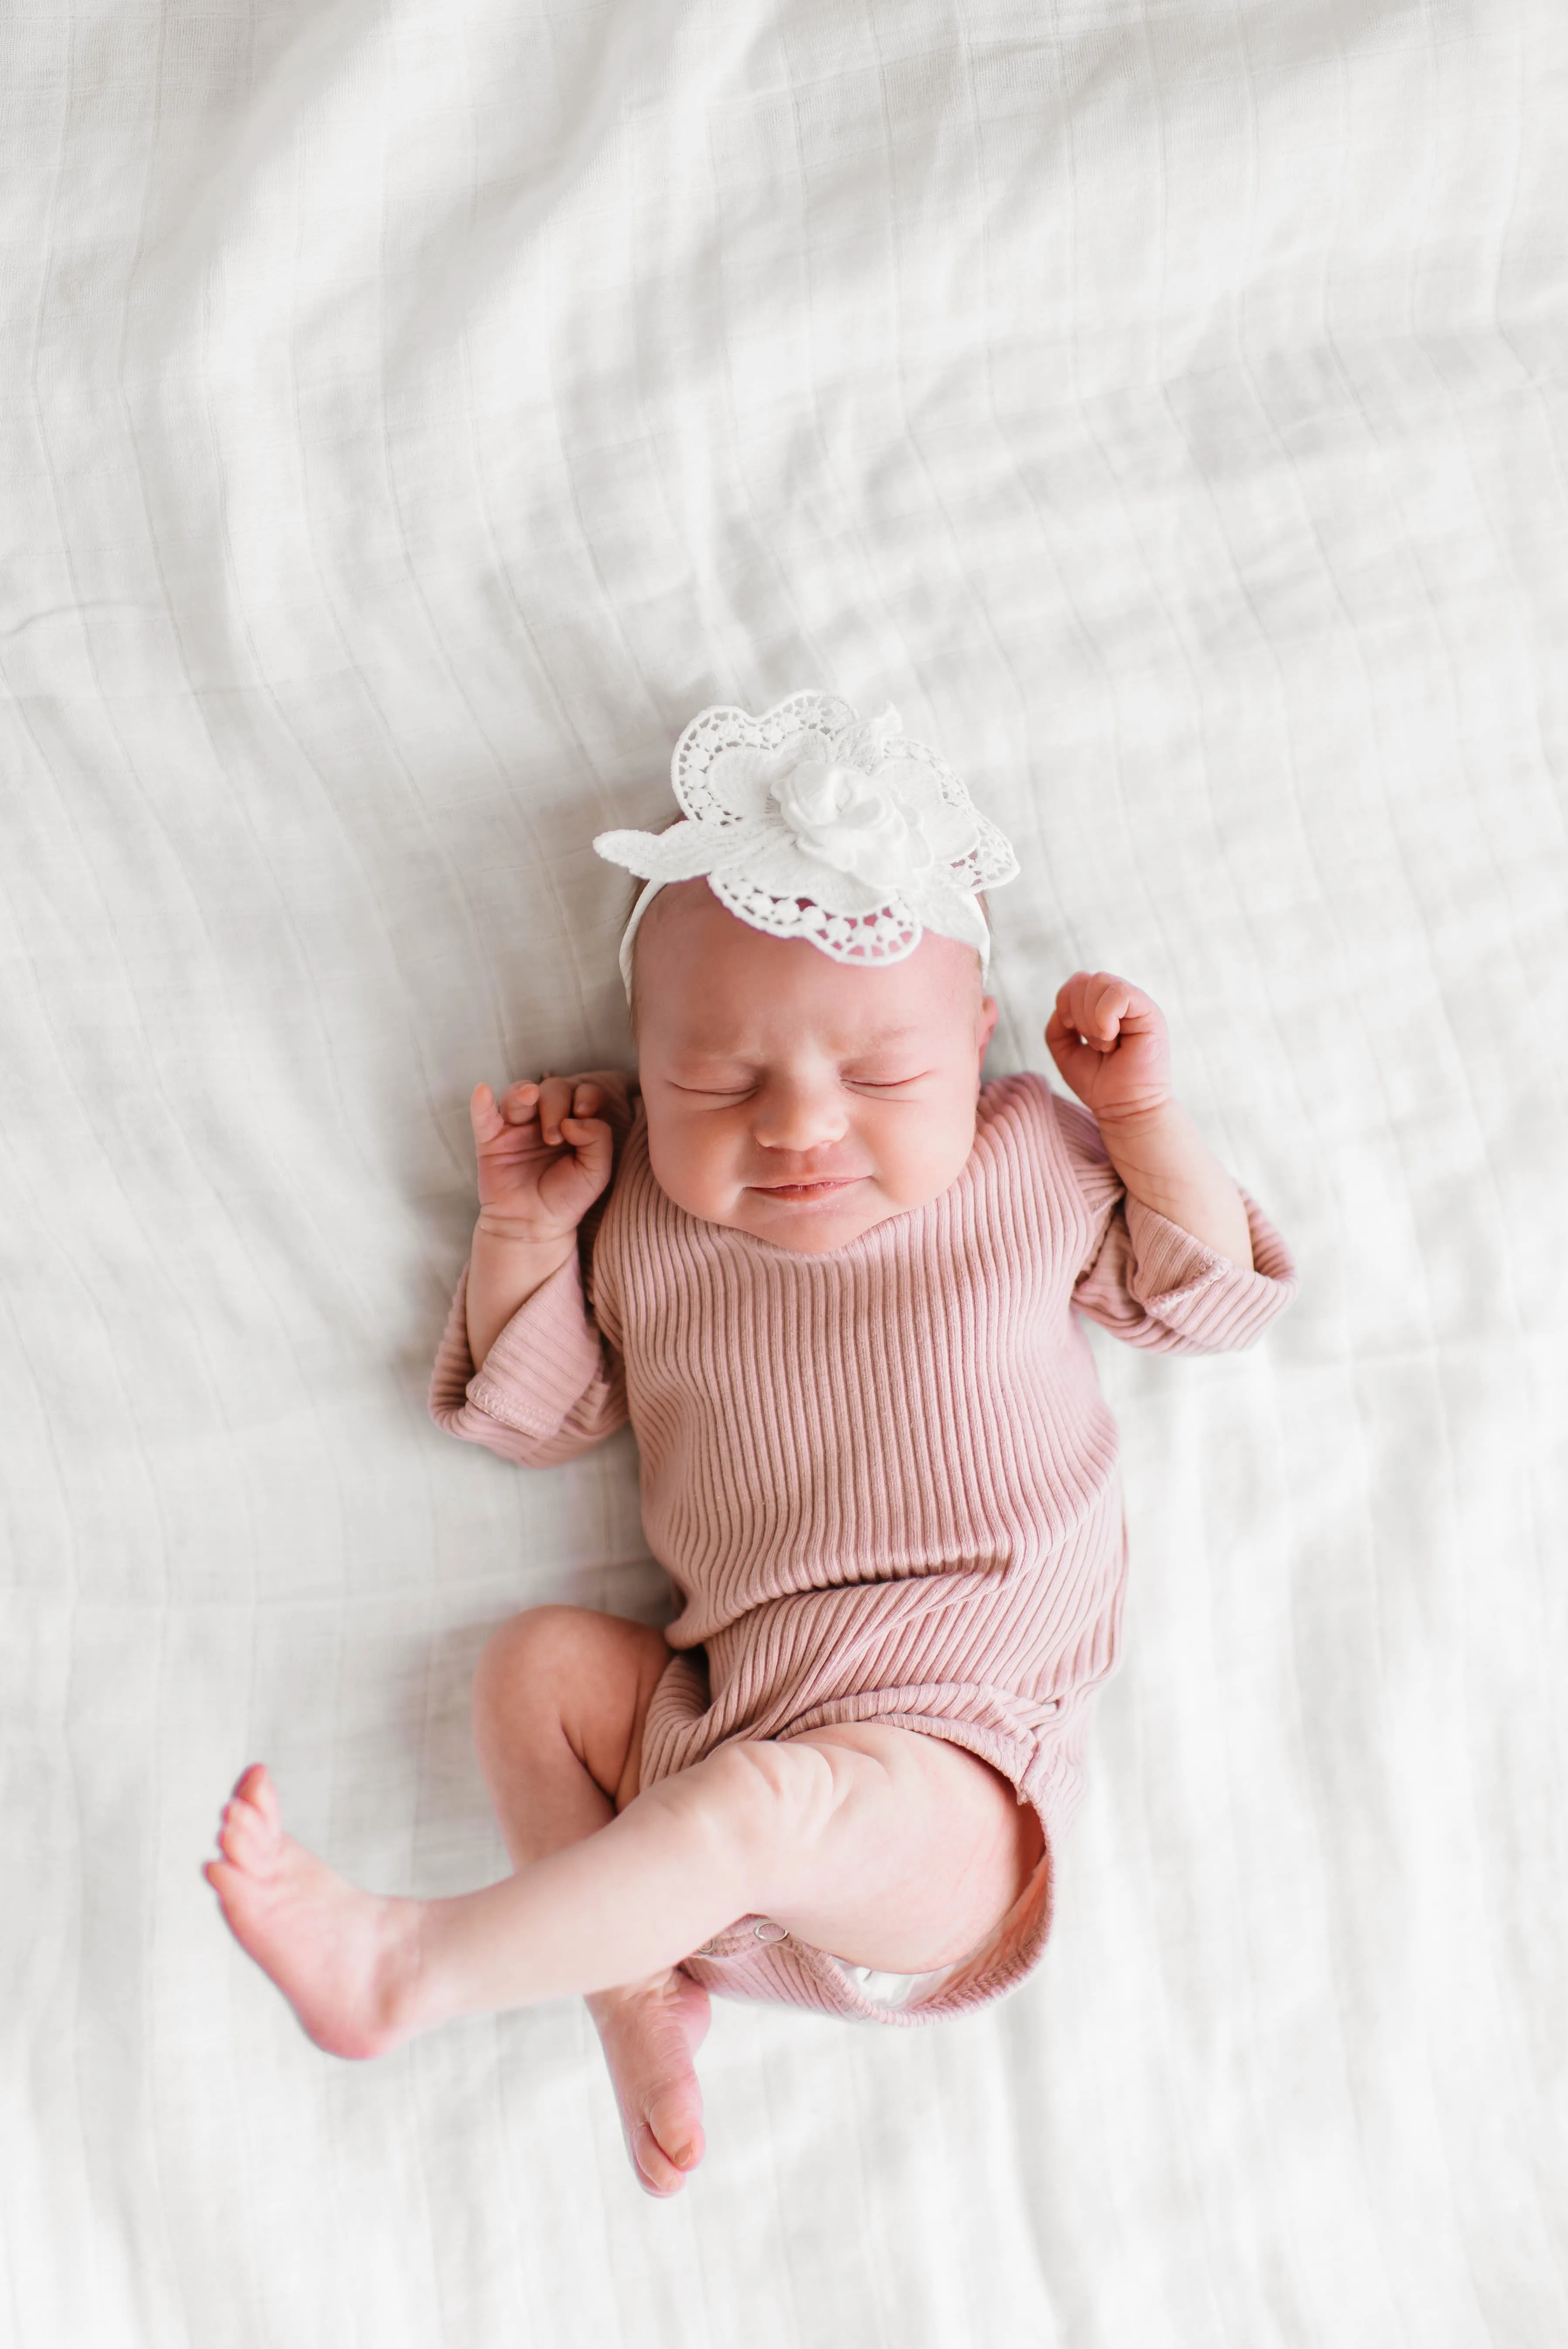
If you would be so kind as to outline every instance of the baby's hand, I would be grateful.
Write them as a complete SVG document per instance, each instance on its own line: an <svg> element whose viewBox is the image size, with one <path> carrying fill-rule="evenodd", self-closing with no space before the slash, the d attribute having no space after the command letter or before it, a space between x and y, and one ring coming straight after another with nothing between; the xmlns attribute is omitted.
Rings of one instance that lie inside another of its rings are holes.
<svg viewBox="0 0 1568 2349"><path fill-rule="evenodd" d="M498 1101L488 1085L477 1085L469 1103L477 1154L480 1227L496 1237L531 1246L552 1245L570 1236L610 1180L613 1164L613 1127L603 1112L608 1104L625 1110L626 1081L614 1071L570 1078L552 1076L512 1083Z"/></svg>
<svg viewBox="0 0 1568 2349"><path fill-rule="evenodd" d="M1114 974L1078 971L1058 991L1056 1007L1045 1030L1045 1040L1062 1077L1104 1128L1143 1118L1164 1108L1171 1099L1169 1038L1163 1015L1146 994Z"/></svg>

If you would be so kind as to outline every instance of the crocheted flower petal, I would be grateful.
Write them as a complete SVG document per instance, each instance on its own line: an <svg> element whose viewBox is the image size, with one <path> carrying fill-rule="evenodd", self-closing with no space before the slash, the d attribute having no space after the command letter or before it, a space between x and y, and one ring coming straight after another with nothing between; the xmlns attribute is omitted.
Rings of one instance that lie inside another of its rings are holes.
<svg viewBox="0 0 1568 2349"><path fill-rule="evenodd" d="M672 782L677 801L688 815L708 822L726 815L754 816L763 813L773 781L803 756L830 754L830 744L855 716L849 705L816 691L793 694L758 718L733 707L716 706L699 712L684 730L672 758Z"/></svg>
<svg viewBox="0 0 1568 2349"><path fill-rule="evenodd" d="M730 877L740 874L760 892L774 899L806 899L830 913L861 914L872 912L886 901L888 891L872 886L807 853L791 836L774 824L765 829L759 825L743 845L716 860L714 870Z"/></svg>
<svg viewBox="0 0 1568 2349"><path fill-rule="evenodd" d="M947 863L965 854L975 843L982 819L955 778L948 778L945 790L939 774L923 761L894 755L874 770L875 783L891 788L902 807L918 817L922 832L938 857Z"/></svg>
<svg viewBox="0 0 1568 2349"><path fill-rule="evenodd" d="M969 854L977 843L979 835L976 811L956 807L938 798L934 805L921 810L921 829L939 863L953 864Z"/></svg>
<svg viewBox="0 0 1568 2349"><path fill-rule="evenodd" d="M983 914L970 893L954 885L945 876L938 880L923 876L920 882L903 888L902 895L914 916L927 928L973 946L985 956L989 945L989 932Z"/></svg>
<svg viewBox="0 0 1568 2349"><path fill-rule="evenodd" d="M627 830L614 831L595 836L593 846L601 856L640 875L667 883L707 874L720 857L744 855L758 833L769 827L742 822L722 824L681 820L660 834Z"/></svg>
<svg viewBox="0 0 1568 2349"><path fill-rule="evenodd" d="M965 874L971 877L968 885L978 888L1000 885L1018 876L1020 867L1010 843L994 823L975 811L976 836L975 845L965 860Z"/></svg>
<svg viewBox="0 0 1568 2349"><path fill-rule="evenodd" d="M705 814L716 801L722 809L738 817L758 818L766 809L774 778L787 761L779 750L745 741L719 750L709 759L702 776L705 796Z"/></svg>
<svg viewBox="0 0 1568 2349"><path fill-rule="evenodd" d="M596 835L593 843L597 855L644 878L658 877L662 881L694 876L707 870L714 844L714 835L705 835L702 826L682 820L660 834L627 829L614 830Z"/></svg>
<svg viewBox="0 0 1568 2349"><path fill-rule="evenodd" d="M908 755L906 750L896 750L872 770L878 782L893 786L903 799L923 812L927 807L942 803L942 792L936 777L925 762Z"/></svg>
<svg viewBox="0 0 1568 2349"><path fill-rule="evenodd" d="M920 940L921 928L896 897L867 913L830 912L812 900L774 897L758 889L742 873L731 877L711 875L710 886L727 908L750 926L778 937L805 939L836 960L864 966L901 960L913 951Z"/></svg>

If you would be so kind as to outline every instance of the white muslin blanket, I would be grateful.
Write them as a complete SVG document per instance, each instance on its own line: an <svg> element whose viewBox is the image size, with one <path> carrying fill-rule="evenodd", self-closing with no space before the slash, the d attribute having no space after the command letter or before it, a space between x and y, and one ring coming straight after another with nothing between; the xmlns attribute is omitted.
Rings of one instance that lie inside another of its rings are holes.
<svg viewBox="0 0 1568 2349"><path fill-rule="evenodd" d="M0 22L0 1495L5 1527L0 2340L42 2349L1536 2349L1568 2337L1563 1143L1568 17L1550 0L21 0ZM997 1070L1050 1067L1040 1031L1057 982L1080 963L1126 971L1167 1009L1183 1099L1299 1257L1303 1295L1255 1354L1186 1362L1099 1350L1124 1437L1132 1557L1123 1670L1103 1696L1046 1961L1015 1999L925 2033L721 2006L705 2055L709 2159L675 2204L637 2195L586 2019L568 2004L469 2023L361 2068L321 2056L223 1932L199 1868L237 1769L264 1755L299 1833L355 1878L387 1890L466 1889L504 1866L467 1733L469 1670L501 1618L548 1598L662 1617L626 1437L566 1470L524 1474L438 1433L423 1392L473 1210L466 1100L476 1081L628 1058L615 949L627 894L592 836L663 820L672 740L704 702L761 707L804 685L899 709L1016 842L1026 877L995 898Z"/></svg>

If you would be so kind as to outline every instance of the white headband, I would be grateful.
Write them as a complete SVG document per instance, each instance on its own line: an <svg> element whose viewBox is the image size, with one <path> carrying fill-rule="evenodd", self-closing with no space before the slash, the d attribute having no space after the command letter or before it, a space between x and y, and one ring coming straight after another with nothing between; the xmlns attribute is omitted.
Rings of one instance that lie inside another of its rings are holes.
<svg viewBox="0 0 1568 2349"><path fill-rule="evenodd" d="M683 730L672 758L672 784L685 815L662 834L619 829L596 836L593 845L602 857L646 878L622 939L619 966L630 998L633 939L653 896L672 881L703 876L727 908L754 927L779 937L805 937L835 960L865 964L894 963L913 952L925 927L975 947L986 968L990 935L975 893L1015 878L1019 868L1006 838L973 804L964 783L932 749L902 736L893 709L864 723L842 699L807 690L755 717L727 706L705 709Z"/></svg>

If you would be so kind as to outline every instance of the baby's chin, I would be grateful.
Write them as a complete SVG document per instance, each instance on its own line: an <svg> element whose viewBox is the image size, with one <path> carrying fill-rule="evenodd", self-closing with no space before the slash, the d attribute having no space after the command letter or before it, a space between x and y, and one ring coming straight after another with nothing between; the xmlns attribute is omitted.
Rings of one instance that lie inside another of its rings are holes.
<svg viewBox="0 0 1568 2349"><path fill-rule="evenodd" d="M845 1247L881 1223L907 1211L909 1204L888 1197L873 1178L866 1177L828 1188L814 1185L748 1187L737 1191L710 1219L793 1252L821 1253Z"/></svg>

